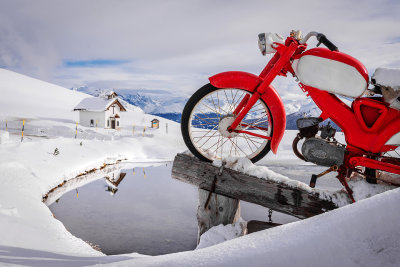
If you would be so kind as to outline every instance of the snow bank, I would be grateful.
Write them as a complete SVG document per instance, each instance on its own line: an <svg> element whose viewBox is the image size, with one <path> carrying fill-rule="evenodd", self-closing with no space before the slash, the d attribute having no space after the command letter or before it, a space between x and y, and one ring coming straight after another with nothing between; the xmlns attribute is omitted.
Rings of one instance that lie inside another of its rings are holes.
<svg viewBox="0 0 400 267"><path fill-rule="evenodd" d="M6 117L33 118L37 117L52 118L59 118L76 120L77 116L77 113L72 112L73 107L84 98L89 97L89 95L80 92L72 91L62 87L42 81L4 69L0 69L0 91L2 95L0 99L0 104L1 108L0 113L0 117Z"/></svg>
<svg viewBox="0 0 400 267"><path fill-rule="evenodd" d="M217 226L211 228L200 237L200 241L196 248L199 249L211 246L242 236L246 234L247 230L247 222L240 218L236 223L232 224L225 225L221 224Z"/></svg>
<svg viewBox="0 0 400 267"><path fill-rule="evenodd" d="M119 159L126 159L132 162L148 162L154 159L172 160L176 153L185 149L182 139L176 138L175 132L179 132L179 128L171 124L170 136L160 131L153 131L153 137L137 135L133 138L123 136L114 141L71 139L73 138L26 138L21 144L19 135L10 135L10 141L0 146L0 179L1 183L0 192L0 250L8 252L16 257L33 255L27 265L47 265L54 266L54 262L50 260L36 264L32 257L45 257L55 252L55 259L63 259L63 255L68 255L69 259L79 258L81 262L87 262L82 257L105 256L101 253L94 250L85 242L69 233L65 228L62 223L55 219L46 205L42 203L42 196L52 188L64 181L73 178L77 175L93 168L98 168L105 163L112 163ZM90 258L92 264L109 261L104 258L98 259ZM0 252L0 262L17 262L4 259ZM59 151L59 156L52 155L56 147ZM159 146L154 146L155 142L159 143Z"/></svg>
<svg viewBox="0 0 400 267"><path fill-rule="evenodd" d="M9 132L4 132L0 133L0 144L4 144L9 141Z"/></svg>
<svg viewBox="0 0 400 267"><path fill-rule="evenodd" d="M400 200L400 189L395 189L372 197L333 211L313 217L309 219L288 224L244 236L210 247L193 251L148 258L137 259L108 264L112 266L209 266L320 266L331 267L344 266L400 266L400 233L398 229L400 222L399 206Z"/></svg>

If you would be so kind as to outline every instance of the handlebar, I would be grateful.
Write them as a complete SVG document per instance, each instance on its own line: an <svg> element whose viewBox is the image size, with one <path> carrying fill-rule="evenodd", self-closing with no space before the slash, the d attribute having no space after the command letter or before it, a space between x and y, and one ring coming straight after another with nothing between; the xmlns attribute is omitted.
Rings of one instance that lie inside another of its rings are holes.
<svg viewBox="0 0 400 267"><path fill-rule="evenodd" d="M304 44L313 36L315 36L319 42L317 45L318 46L322 43L329 49L332 51L339 51L337 47L332 42L328 40L324 34L316 32L315 33L314 31L309 33L298 43L303 44Z"/></svg>

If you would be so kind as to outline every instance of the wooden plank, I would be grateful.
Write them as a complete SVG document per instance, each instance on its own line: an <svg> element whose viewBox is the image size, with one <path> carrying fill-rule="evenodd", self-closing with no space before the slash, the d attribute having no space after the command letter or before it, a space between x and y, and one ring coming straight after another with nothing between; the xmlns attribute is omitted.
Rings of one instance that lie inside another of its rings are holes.
<svg viewBox="0 0 400 267"><path fill-rule="evenodd" d="M320 199L317 192L310 193L297 188L293 188L285 184L271 181L248 175L229 169L225 168L221 176L218 176L214 192L221 195L253 203L287 214L303 219L337 208L333 202ZM201 161L194 157L184 154L177 154L174 161L172 171L172 177L176 179L196 186L205 190L211 190L213 181L218 172L218 168L209 163Z"/></svg>

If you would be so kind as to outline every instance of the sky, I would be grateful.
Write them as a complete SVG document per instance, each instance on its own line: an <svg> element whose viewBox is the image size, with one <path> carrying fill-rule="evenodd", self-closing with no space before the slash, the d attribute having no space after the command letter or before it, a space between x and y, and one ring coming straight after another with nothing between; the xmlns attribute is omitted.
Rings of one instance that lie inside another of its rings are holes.
<svg viewBox="0 0 400 267"><path fill-rule="evenodd" d="M238 70L259 74L269 58L261 56L257 44L257 34L263 32L276 32L286 37L292 29L301 29L304 35L310 31L322 32L343 51L359 59L372 74L375 68L381 66L400 68L400 0L382 1L377 0L365 1L316 1L312 0L292 1L251 1L226 0L214 1L204 0L200 1L150 0L146 1L76 0L63 1L55 0L0 0L0 67L69 88L83 86L101 88L158 89L167 90L175 94L189 95L206 83L209 76L223 71ZM301 92L291 78L276 80L274 84L285 100L296 98ZM314 47L316 42L311 40L309 46Z"/></svg>

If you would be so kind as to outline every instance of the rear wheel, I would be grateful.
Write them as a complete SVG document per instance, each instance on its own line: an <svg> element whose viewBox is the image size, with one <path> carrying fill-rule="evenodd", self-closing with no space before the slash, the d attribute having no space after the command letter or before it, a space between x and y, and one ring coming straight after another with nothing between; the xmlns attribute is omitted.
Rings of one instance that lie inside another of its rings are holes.
<svg viewBox="0 0 400 267"><path fill-rule="evenodd" d="M182 114L181 129L184 141L191 152L200 159L206 161L211 161L224 158L231 156L236 157L247 157L253 162L258 161L270 151L270 140L261 137L272 137L273 129L273 123L269 108L263 100L259 99L247 114L235 130L247 131L254 134L230 132L226 130L232 123L236 117L234 111L241 101L247 95L252 95L252 93L242 89L228 88L216 88L209 83L198 90L188 101Z"/></svg>

